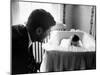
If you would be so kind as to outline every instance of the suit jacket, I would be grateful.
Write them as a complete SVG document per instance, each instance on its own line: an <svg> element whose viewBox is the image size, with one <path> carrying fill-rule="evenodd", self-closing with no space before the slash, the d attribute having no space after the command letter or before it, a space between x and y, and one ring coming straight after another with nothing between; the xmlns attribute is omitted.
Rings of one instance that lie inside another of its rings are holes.
<svg viewBox="0 0 100 75"><path fill-rule="evenodd" d="M29 39L27 31L25 26L21 25L15 25L17 26L12 26L12 73L15 74L20 74L31 73L36 72L36 63L33 56L32 51L32 47L31 45L29 49Z"/></svg>

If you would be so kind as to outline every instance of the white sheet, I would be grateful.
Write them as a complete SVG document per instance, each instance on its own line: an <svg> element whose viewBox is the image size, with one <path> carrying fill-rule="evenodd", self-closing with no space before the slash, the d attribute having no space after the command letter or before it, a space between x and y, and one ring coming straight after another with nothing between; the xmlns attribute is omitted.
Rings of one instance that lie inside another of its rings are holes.
<svg viewBox="0 0 100 75"><path fill-rule="evenodd" d="M95 51L95 41L93 37L87 33L79 30L76 30L75 32L74 30L72 34L69 34L67 35L68 32L66 31L55 31L51 32L51 36L49 37L51 37L49 41L47 42L49 43L43 44L42 48L43 47L45 50L50 51L54 50L63 51L72 51L74 52L79 51L79 52L83 51L81 52L86 51ZM70 45L72 36L70 36L74 34L74 31L76 35L76 32L79 36L80 34L77 33L79 32L83 33L83 35L79 37L81 37L81 48L77 47L73 47ZM62 40L63 35L64 36L67 36L63 38ZM60 43L60 40L59 39L62 39ZM66 32L66 35L65 34Z"/></svg>

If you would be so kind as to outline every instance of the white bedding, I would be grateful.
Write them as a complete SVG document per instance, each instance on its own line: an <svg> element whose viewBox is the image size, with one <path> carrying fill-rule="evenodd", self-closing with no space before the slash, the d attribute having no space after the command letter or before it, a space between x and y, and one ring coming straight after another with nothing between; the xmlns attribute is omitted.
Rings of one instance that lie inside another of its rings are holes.
<svg viewBox="0 0 100 75"><path fill-rule="evenodd" d="M87 33L79 30L75 30L77 31L53 31L51 32L50 41L49 39L48 43L43 44L43 46L42 47L46 50L50 51L54 50L63 51L74 51L72 52L80 51L78 52L83 51L95 51L95 41L93 37ZM80 35L79 36L81 39L80 43L81 45L81 49L78 47L73 47L70 45L71 41L71 39L74 34Z"/></svg>

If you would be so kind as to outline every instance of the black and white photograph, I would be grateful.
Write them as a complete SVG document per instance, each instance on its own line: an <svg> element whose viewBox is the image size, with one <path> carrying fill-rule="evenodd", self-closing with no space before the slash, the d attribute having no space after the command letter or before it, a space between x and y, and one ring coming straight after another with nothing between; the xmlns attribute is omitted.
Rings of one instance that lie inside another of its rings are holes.
<svg viewBox="0 0 100 75"><path fill-rule="evenodd" d="M23 74L29 74L44 73L63 72L67 72L89 70L96 70L96 5L75 4L60 3L46 2L45 2L22 0L11 0L11 73L12 75Z"/></svg>

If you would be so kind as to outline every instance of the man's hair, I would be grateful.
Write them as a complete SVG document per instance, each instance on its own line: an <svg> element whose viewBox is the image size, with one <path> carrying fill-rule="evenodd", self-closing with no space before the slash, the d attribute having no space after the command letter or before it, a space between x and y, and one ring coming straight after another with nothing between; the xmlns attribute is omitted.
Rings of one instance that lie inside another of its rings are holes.
<svg viewBox="0 0 100 75"><path fill-rule="evenodd" d="M48 28L49 28L54 25L55 25L56 22L55 21L52 15L48 12L43 9L37 9L33 11L32 12L29 17L26 25L27 27L27 28L31 29L29 28L34 28L35 29L39 27L41 27L45 30L44 31L48 30Z"/></svg>
<svg viewBox="0 0 100 75"><path fill-rule="evenodd" d="M73 42L78 42L79 40L79 36L75 35L74 35L72 39Z"/></svg>

